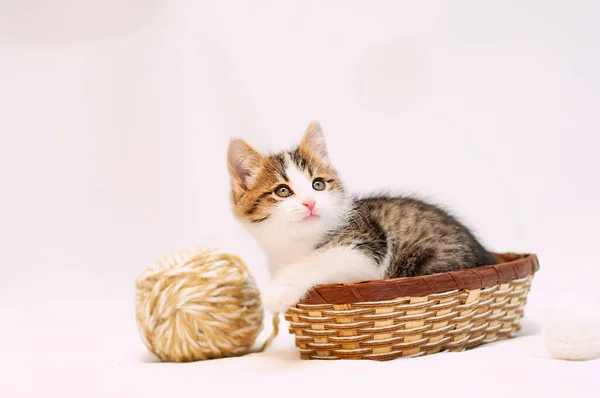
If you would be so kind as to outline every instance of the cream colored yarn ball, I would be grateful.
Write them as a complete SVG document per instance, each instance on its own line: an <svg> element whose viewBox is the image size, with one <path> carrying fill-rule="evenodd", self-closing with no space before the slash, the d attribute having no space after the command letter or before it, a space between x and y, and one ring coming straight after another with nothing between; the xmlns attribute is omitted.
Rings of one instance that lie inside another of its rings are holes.
<svg viewBox="0 0 600 398"><path fill-rule="evenodd" d="M243 261L237 256L199 247L193 247L162 258L148 268L136 279L136 320L143 342L150 351L166 362L186 362L242 355L249 352L258 335L262 331L264 314L260 294L253 278Z"/></svg>
<svg viewBox="0 0 600 398"><path fill-rule="evenodd" d="M554 359L576 361L592 360L600 357L600 290L596 293L582 291L560 296L548 302L542 330L542 336L547 349Z"/></svg>

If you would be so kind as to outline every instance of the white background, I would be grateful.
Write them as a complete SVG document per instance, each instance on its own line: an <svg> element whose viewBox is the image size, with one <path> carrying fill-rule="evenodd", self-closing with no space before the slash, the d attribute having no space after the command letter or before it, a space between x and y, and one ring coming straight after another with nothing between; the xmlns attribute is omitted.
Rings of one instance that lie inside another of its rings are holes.
<svg viewBox="0 0 600 398"><path fill-rule="evenodd" d="M448 207L476 231L493 251L537 252L542 269L534 284L527 314L535 321L550 294L592 288L600 275L597 243L600 218L599 149L600 59L600 3L593 1L418 1L314 1L192 2L157 0L30 1L0 0L0 303L2 307L2 351L22 373L9 378L8 389L27 384L34 368L103 357L107 366L121 361L138 362L145 352L134 326L133 280L156 257L197 243L236 253L245 259L262 288L267 278L260 250L234 221L229 209L225 150L231 136L240 136L263 151L284 149L298 142L309 120L321 120L332 158L352 192L388 188L422 195ZM62 380L46 375L60 397Z"/></svg>

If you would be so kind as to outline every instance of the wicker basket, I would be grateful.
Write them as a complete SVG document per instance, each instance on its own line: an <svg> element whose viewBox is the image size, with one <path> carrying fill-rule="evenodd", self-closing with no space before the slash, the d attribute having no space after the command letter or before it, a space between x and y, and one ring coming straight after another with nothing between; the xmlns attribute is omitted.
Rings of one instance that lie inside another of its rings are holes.
<svg viewBox="0 0 600 398"><path fill-rule="evenodd" d="M520 323L533 275L540 268L535 254L506 254L495 254L500 263L496 265L420 277L365 281L357 283L320 285L313 289L307 297L286 312L285 317L290 324L289 332L294 335L302 359L356 359L389 360L401 357L414 357L445 351L462 351L482 344L513 337L520 328Z"/></svg>

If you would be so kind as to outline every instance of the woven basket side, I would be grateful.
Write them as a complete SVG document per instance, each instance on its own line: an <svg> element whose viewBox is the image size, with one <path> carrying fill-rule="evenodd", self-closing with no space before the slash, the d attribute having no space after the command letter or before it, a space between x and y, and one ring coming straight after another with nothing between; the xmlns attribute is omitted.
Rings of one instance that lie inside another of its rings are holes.
<svg viewBox="0 0 600 398"><path fill-rule="evenodd" d="M286 312L286 320L290 323L289 332L295 335L296 343L302 359L357 359L388 360L400 357L413 357L432 354L445 350L458 351L473 348L481 344L512 337L520 329L520 323L533 275L485 288L470 290L458 290L419 297L403 297L381 303L320 304L299 304Z"/></svg>

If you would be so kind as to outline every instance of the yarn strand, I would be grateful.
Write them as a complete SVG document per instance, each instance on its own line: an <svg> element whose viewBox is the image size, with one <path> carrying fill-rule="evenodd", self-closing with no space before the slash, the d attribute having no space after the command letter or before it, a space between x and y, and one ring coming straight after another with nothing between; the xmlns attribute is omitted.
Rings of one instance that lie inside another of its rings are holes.
<svg viewBox="0 0 600 398"><path fill-rule="evenodd" d="M269 348L272 343L277 336L279 332L279 313L277 313L273 315L272 322L273 329L270 335L259 349L255 351L255 353L259 353L264 351L268 348Z"/></svg>

